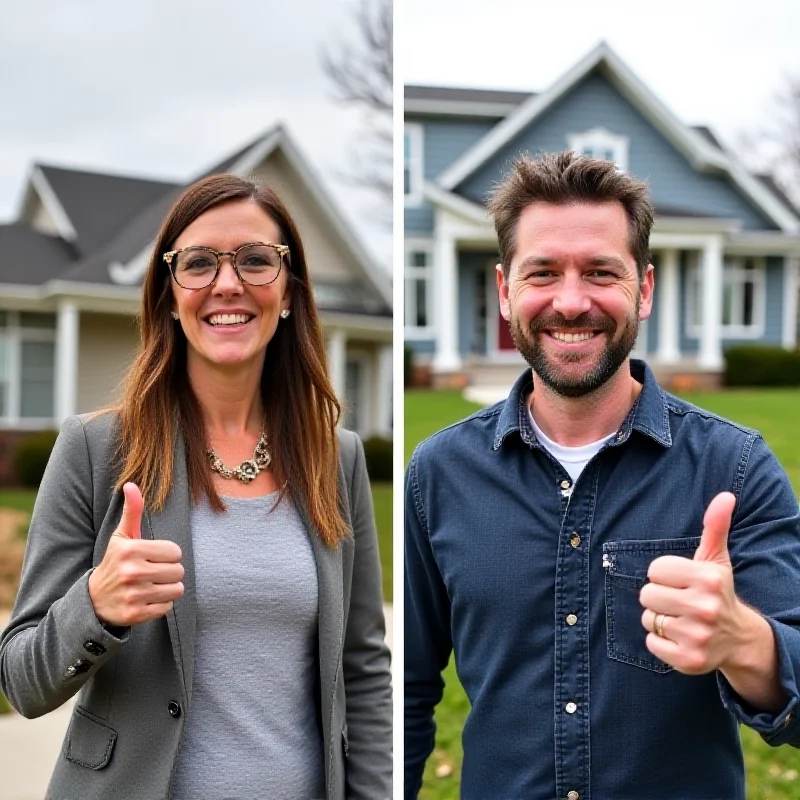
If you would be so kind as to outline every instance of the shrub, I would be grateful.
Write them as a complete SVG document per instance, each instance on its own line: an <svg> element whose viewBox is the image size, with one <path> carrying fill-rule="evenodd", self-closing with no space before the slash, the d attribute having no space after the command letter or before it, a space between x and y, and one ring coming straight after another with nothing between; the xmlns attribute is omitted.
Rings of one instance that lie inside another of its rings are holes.
<svg viewBox="0 0 800 800"><path fill-rule="evenodd" d="M14 458L14 469L16 477L22 485L33 488L38 488L57 436L57 431L42 431L26 437L19 443Z"/></svg>
<svg viewBox="0 0 800 800"><path fill-rule="evenodd" d="M730 386L800 386L800 350L786 350L778 346L737 345L725 351L725 385Z"/></svg>
<svg viewBox="0 0 800 800"><path fill-rule="evenodd" d="M0 715L12 712L12 708L10 704L3 694L4 693L0 692Z"/></svg>
<svg viewBox="0 0 800 800"><path fill-rule="evenodd" d="M407 346L404 349L404 387L411 387L413 380L413 350Z"/></svg>
<svg viewBox="0 0 800 800"><path fill-rule="evenodd" d="M372 437L364 441L364 447L367 470L372 482L391 481L393 473L393 441L382 437Z"/></svg>

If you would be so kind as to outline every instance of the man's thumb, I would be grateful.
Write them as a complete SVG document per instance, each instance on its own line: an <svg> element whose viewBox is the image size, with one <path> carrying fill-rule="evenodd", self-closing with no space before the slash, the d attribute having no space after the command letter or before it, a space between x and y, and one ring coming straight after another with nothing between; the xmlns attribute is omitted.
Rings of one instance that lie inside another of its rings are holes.
<svg viewBox="0 0 800 800"><path fill-rule="evenodd" d="M141 539L141 520L144 507L144 503L142 495L137 485L130 482L123 485L124 503L121 519L117 531L122 536L132 539Z"/></svg>
<svg viewBox="0 0 800 800"><path fill-rule="evenodd" d="M722 492L714 497L706 510L703 521L704 525L700 544L694 556L694 561L712 561L729 563L730 559L728 554L727 541L736 500L735 496L729 492Z"/></svg>

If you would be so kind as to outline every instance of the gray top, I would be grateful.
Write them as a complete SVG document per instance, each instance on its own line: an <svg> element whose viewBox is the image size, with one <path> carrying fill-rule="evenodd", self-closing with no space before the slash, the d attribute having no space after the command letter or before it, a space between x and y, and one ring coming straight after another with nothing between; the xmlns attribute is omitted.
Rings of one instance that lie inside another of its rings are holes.
<svg viewBox="0 0 800 800"><path fill-rule="evenodd" d="M321 736L315 699L318 588L315 561L308 534L294 506L286 500L274 507L278 494L257 498L223 498L228 512L214 513L205 499L191 510L191 531L195 562L197 614L193 695L176 764L169 796L175 800L266 797L277 800L310 800L324 797L324 771Z"/></svg>

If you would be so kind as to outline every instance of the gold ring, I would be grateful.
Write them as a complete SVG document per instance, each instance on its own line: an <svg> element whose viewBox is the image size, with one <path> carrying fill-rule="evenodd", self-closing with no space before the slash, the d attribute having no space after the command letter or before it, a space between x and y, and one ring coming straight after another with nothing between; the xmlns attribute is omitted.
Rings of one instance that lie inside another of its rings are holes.
<svg viewBox="0 0 800 800"><path fill-rule="evenodd" d="M654 631L658 636L662 638L666 638L664 632L664 625L667 615L660 613L656 613L654 619Z"/></svg>

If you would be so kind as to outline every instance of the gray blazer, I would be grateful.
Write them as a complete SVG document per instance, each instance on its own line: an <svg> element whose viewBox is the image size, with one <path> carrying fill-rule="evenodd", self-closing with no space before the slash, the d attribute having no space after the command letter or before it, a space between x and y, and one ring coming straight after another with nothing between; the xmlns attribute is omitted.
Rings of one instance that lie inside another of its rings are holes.
<svg viewBox="0 0 800 800"><path fill-rule="evenodd" d="M14 707L29 718L48 713L79 692L65 740L48 789L48 800L159 800L166 797L187 714L191 713L195 631L195 587L189 519L190 501L182 440L176 441L174 488L161 514L145 512L142 537L173 540L182 548L185 593L168 616L123 629L118 637L103 628L95 616L88 592L88 574L99 564L122 512L123 495L113 490L117 416L110 414L90 418L73 416L64 423L42 481L32 518L19 592L10 622L0 638L0 686ZM340 431L340 504L354 534L334 551L324 545L304 509L298 509L310 533L317 568L319 591L319 671L317 684L325 760L326 800L378 800L391 797L391 694L388 650L385 644L379 563L370 489L360 439L349 431Z"/></svg>

